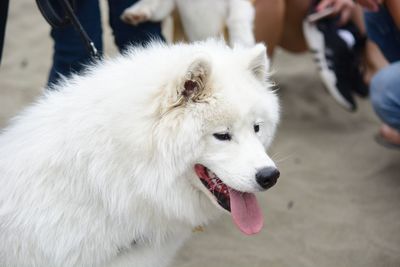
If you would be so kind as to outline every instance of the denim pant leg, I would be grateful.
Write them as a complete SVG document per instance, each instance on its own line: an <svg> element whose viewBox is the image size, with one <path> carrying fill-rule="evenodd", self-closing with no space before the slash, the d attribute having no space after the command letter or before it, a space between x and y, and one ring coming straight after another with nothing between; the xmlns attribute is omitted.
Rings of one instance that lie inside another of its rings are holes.
<svg viewBox="0 0 400 267"><path fill-rule="evenodd" d="M364 14L368 37L372 40L378 45L388 61L391 62L395 62L400 60L400 31L397 27L392 18L390 14L385 6L381 6L378 12L366 11Z"/></svg>
<svg viewBox="0 0 400 267"><path fill-rule="evenodd" d="M68 76L72 73L81 71L85 64L89 63L91 59L89 54L79 34L71 24L62 28L53 28L51 31L51 36L54 41L54 45L53 64L51 68L48 83L49 84L57 82L61 75ZM102 53L102 35L101 20L99 4L99 0L80 0L74 2L76 3L75 12L83 27L94 43L100 54Z"/></svg>
<svg viewBox="0 0 400 267"><path fill-rule="evenodd" d="M376 112L383 122L396 129L400 132L400 61L388 66L379 71L373 78L371 82L371 98L372 104Z"/></svg>
<svg viewBox="0 0 400 267"><path fill-rule="evenodd" d="M154 39L160 40L164 41L161 31L161 23L148 22L142 23L136 26L124 23L120 18L121 14L125 9L133 4L139 0L108 0L109 8L109 13L110 25L112 29L116 45L121 53L125 48L131 44L134 45L144 45L150 41Z"/></svg>

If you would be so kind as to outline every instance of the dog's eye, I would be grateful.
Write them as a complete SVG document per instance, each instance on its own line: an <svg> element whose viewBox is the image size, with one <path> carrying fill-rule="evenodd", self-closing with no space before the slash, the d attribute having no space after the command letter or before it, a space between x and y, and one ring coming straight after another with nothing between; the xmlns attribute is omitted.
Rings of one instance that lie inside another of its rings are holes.
<svg viewBox="0 0 400 267"><path fill-rule="evenodd" d="M255 134L256 132L257 134L260 130L260 125L259 124L255 124L254 127Z"/></svg>
<svg viewBox="0 0 400 267"><path fill-rule="evenodd" d="M232 138L231 134L227 133L214 133L213 136L217 139L223 141L228 141L232 139Z"/></svg>

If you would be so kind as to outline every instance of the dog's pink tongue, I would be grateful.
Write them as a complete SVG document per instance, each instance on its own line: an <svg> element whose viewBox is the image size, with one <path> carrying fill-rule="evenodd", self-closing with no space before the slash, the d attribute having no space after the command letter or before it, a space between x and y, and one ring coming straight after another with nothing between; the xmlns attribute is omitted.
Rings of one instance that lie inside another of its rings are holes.
<svg viewBox="0 0 400 267"><path fill-rule="evenodd" d="M263 225L263 216L255 195L251 193L247 193L239 192L233 189L229 189L231 214L234 222L242 232L248 235L256 234L262 229Z"/></svg>

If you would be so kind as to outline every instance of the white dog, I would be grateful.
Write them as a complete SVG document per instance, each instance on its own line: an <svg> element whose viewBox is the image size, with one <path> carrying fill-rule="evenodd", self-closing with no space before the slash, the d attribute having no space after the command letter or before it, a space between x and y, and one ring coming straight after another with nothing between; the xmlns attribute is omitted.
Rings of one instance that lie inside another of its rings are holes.
<svg viewBox="0 0 400 267"><path fill-rule="evenodd" d="M279 175L274 163L264 151L272 139L278 120L278 102L266 78L268 65L264 45L258 45L252 48L229 48L221 41L211 40L190 45L182 44L171 46L156 43L145 49L136 47L123 56L97 64L84 74L64 81L13 120L0 136L0 267L100 267L121 266L154 267L167 265L177 250L190 235L194 227L203 225L223 212L230 214L240 230L247 234L257 233L262 227L263 219L254 194L274 185Z"/></svg>
<svg viewBox="0 0 400 267"><path fill-rule="evenodd" d="M204 40L210 37L214 37L222 35L225 24L227 28L229 36L229 42L232 46L236 43L249 46L255 44L254 33L253 35L254 8L249 0L141 0L136 3L124 11L121 17L125 22L135 25L145 21L160 21L169 16L176 6L179 12L184 31L189 41L193 41Z"/></svg>

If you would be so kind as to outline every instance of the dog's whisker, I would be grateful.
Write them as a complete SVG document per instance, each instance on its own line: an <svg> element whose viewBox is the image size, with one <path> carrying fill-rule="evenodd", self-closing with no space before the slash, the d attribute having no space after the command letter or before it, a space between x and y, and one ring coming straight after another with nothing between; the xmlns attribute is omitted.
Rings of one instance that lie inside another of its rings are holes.
<svg viewBox="0 0 400 267"><path fill-rule="evenodd" d="M294 155L293 154L284 156L280 155L277 154L279 153L275 153L275 154L271 156L271 159L276 163L280 163L288 160L294 157Z"/></svg>

